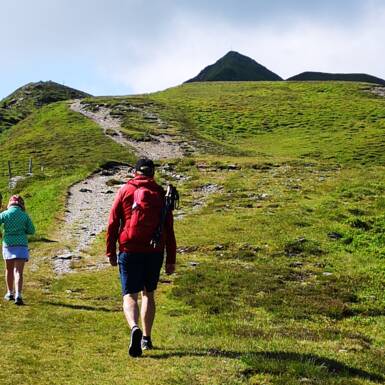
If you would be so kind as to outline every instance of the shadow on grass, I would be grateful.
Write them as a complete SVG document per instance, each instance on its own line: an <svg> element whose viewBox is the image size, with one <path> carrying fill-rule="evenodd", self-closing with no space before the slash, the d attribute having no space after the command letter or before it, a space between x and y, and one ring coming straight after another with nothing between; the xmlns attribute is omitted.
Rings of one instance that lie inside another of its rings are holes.
<svg viewBox="0 0 385 385"><path fill-rule="evenodd" d="M59 242L57 240L53 240L45 237L31 237L29 240L30 243L39 243L37 242L46 243L55 243Z"/></svg>
<svg viewBox="0 0 385 385"><path fill-rule="evenodd" d="M51 306L68 308L76 310L96 311L103 312L119 312L122 310L120 309L103 307L86 305L81 305L64 303L52 302L46 302L44 303Z"/></svg>
<svg viewBox="0 0 385 385"><path fill-rule="evenodd" d="M376 309L376 308L371 309L367 309L363 308L364 309L353 309L349 311L349 313L343 318L348 318L357 316L370 317L381 317L385 316L385 309L380 308Z"/></svg>
<svg viewBox="0 0 385 385"><path fill-rule="evenodd" d="M304 366L321 367L323 372L334 376L345 377L356 377L374 382L384 383L385 377L381 375L367 372L367 371L349 366L337 360L323 357L312 354L289 352L245 352L227 351L212 349L207 350L187 351L180 351L176 350L150 356L147 358L158 359L166 359L174 357L184 357L188 356L205 357L216 357L234 359L240 359L249 366L242 372L246 377L250 377L256 374L260 373L281 374L285 372L290 365L298 369L298 375L300 371L299 367Z"/></svg>

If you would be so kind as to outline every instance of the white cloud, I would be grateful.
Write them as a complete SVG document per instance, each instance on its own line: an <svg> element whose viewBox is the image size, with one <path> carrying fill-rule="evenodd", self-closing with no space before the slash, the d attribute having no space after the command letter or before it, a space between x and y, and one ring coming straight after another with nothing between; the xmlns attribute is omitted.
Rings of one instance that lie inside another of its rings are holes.
<svg viewBox="0 0 385 385"><path fill-rule="evenodd" d="M383 43L385 39L385 6L381 0L365 0L310 2L306 0L289 1L279 0L266 1L258 0L246 0L242 2L230 0L215 1L159 0L148 1L140 0L34 0L14 0L2 3L2 14L6 15L0 25L0 34L7 37L2 39L2 55L5 59L0 62L0 84L2 96L25 80L32 81L47 78L75 86L88 85L87 91L99 94L150 92L176 85L196 75L203 67L214 62L230 50L235 50L251 57L285 78L306 70L313 70L333 72L365 72L385 78Z"/></svg>
<svg viewBox="0 0 385 385"><path fill-rule="evenodd" d="M135 92L147 92L154 91L178 84L194 76L205 66L212 63L229 50L236 50L253 58L284 78L309 70L329 72L364 72L385 78L385 70L382 65L385 56L382 52L382 43L385 39L385 7L374 11L370 7L352 29L337 24L311 22L305 19L287 27L283 26L248 26L242 27L231 25L223 21L213 22L209 20L179 14L173 21L170 31L154 44L150 41L139 41L119 60L105 62L101 67L117 82L122 82Z"/></svg>

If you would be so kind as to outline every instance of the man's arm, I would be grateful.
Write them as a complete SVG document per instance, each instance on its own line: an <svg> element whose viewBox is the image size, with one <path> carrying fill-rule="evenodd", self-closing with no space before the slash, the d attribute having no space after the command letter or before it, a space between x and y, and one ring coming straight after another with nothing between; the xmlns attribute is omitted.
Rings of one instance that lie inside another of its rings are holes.
<svg viewBox="0 0 385 385"><path fill-rule="evenodd" d="M120 189L117 194L113 203L109 216L108 224L107 228L106 245L106 256L109 258L111 265L116 266L117 264L116 245L118 238L119 234L121 217L122 213L122 203L121 201L122 189Z"/></svg>

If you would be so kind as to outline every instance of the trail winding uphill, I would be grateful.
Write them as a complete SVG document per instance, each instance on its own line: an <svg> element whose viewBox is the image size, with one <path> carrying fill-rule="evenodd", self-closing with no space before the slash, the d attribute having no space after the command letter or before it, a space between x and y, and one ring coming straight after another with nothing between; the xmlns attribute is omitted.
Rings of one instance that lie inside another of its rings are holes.
<svg viewBox="0 0 385 385"><path fill-rule="evenodd" d="M104 134L121 145L130 147L138 157L148 157L154 160L177 158L183 157L184 153L180 143L174 142L171 136L165 135L156 136L152 135L151 137L151 141L138 141L128 138L122 134L121 127L121 119L111 116L109 107L99 107L97 111L90 111L83 105L81 100L75 100L69 107L74 111L80 113L98 123L103 130Z"/></svg>
<svg viewBox="0 0 385 385"><path fill-rule="evenodd" d="M120 165L113 165L92 175L86 179L72 186L68 193L65 220L62 232L65 243L70 246L58 253L52 260L54 271L58 274L64 274L72 271L73 262L83 259L87 259L87 250L95 239L106 227L109 211L116 193L132 174L132 167ZM154 138L149 142L134 141L124 137L120 129L120 120L111 116L108 108L100 107L97 112L88 111L82 104L80 100L74 100L69 107L74 111L80 113L96 122L102 128L105 135L122 145L130 147L138 157L149 157L155 160L184 157L184 153L180 143L172 142L171 137L164 135ZM90 264L85 268L92 269L105 267L107 263Z"/></svg>

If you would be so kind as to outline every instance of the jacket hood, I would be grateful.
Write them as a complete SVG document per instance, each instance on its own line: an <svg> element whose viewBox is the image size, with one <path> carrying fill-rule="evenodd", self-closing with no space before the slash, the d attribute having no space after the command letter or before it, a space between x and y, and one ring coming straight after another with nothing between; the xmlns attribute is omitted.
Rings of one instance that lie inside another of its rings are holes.
<svg viewBox="0 0 385 385"><path fill-rule="evenodd" d="M146 187L152 189L158 189L163 190L161 186L158 185L155 181L153 177L149 177L142 175L137 175L136 177L128 181L127 183L136 186L137 188L142 187Z"/></svg>

